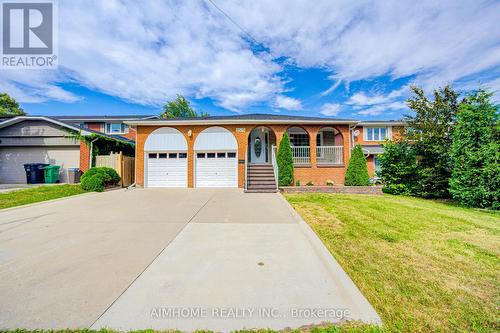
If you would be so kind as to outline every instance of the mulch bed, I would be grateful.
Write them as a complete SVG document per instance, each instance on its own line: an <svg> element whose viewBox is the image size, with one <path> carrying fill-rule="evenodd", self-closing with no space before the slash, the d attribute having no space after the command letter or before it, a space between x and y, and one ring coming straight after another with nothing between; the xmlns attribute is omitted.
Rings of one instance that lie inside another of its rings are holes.
<svg viewBox="0 0 500 333"><path fill-rule="evenodd" d="M356 194L381 195L383 194L381 186L287 186L285 187L280 187L280 191L286 193L333 193Z"/></svg>

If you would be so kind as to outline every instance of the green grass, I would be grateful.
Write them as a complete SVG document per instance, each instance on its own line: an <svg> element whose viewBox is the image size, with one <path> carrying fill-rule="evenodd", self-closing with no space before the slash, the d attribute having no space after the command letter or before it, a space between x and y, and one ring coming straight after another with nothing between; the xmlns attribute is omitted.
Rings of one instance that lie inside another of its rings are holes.
<svg viewBox="0 0 500 333"><path fill-rule="evenodd" d="M312 228L382 317L385 332L491 332L500 330L498 311L500 304L500 213L461 208L454 205L440 202L400 196L379 196L324 194L287 194L286 198Z"/></svg>
<svg viewBox="0 0 500 333"><path fill-rule="evenodd" d="M54 199L80 194L86 192L78 185L54 185L50 186L42 186L40 187L13 191L4 193L0 193L0 209L8 208Z"/></svg>

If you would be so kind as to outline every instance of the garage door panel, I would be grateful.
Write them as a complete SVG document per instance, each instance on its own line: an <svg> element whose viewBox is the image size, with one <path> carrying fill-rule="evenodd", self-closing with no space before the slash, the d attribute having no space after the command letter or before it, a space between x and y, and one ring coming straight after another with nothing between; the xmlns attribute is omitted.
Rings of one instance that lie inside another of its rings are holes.
<svg viewBox="0 0 500 333"><path fill-rule="evenodd" d="M179 154L175 152L162 152L158 153L147 153L147 187L187 187L187 158L179 158ZM158 156L164 156L161 158Z"/></svg>
<svg viewBox="0 0 500 333"><path fill-rule="evenodd" d="M26 178L23 164L31 163L46 163L61 166L60 181L67 182L67 176L68 168L78 168L80 161L80 154L79 147L2 147L0 150L0 183L26 183Z"/></svg>
<svg viewBox="0 0 500 333"><path fill-rule="evenodd" d="M216 153L212 152L198 152L195 154L196 158L196 170L195 174L197 187L238 187L238 176L237 159L233 151L233 157L228 158L229 155L225 152L221 153L221 152ZM209 154L216 157L208 158Z"/></svg>

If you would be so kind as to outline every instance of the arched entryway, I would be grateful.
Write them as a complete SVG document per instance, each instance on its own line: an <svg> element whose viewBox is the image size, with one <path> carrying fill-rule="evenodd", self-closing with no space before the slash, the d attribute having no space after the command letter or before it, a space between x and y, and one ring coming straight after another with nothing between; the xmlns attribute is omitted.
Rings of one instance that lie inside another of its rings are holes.
<svg viewBox="0 0 500 333"><path fill-rule="evenodd" d="M317 137L316 145L317 165L339 165L343 164L343 148L344 144L343 137L339 130L333 127L324 127L319 130Z"/></svg>
<svg viewBox="0 0 500 333"><path fill-rule="evenodd" d="M187 142L183 134L175 128L167 127L162 127L153 131L147 138L144 145L145 159L145 187L187 187L187 148L188 150Z"/></svg>
<svg viewBox="0 0 500 333"><path fill-rule="evenodd" d="M238 161L237 154L238 146L237 141L233 134L228 130L222 127L209 127L201 132L196 138L194 145L195 165L195 172L194 177L195 183L195 187L238 187Z"/></svg>
<svg viewBox="0 0 500 333"><path fill-rule="evenodd" d="M248 160L250 164L271 164L272 147L276 145L276 135L270 128L262 126L254 128L250 133L248 139Z"/></svg>
<svg viewBox="0 0 500 333"><path fill-rule="evenodd" d="M310 153L310 138L309 134L306 130L301 127L294 126L287 129L290 139L291 147L294 160L294 164L298 165L311 164Z"/></svg>

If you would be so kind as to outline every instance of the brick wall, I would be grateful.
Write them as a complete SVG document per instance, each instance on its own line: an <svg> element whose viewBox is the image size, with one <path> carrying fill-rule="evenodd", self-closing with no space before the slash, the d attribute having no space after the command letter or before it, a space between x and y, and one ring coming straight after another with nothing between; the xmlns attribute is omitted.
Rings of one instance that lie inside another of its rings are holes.
<svg viewBox="0 0 500 333"><path fill-rule="evenodd" d="M326 184L326 180L333 180L335 184L343 184L345 171L345 166L325 167L316 167L316 137L317 133L323 126L312 125L300 126L307 131L310 137L311 157L311 166L295 168L295 177L305 184L310 180L319 185ZM180 131L186 139L188 146L188 187L194 187L194 143L199 133L210 126L202 125L186 125L184 126L170 126ZM144 186L144 144L149 134L161 126L137 126L136 149L136 183L140 186ZM228 125L220 126L230 131L235 137L238 143L238 160L244 160L248 144L248 138L252 130L262 125L246 125ZM349 141L349 131L348 126L344 125L334 127L342 134L344 145L344 160L346 166L348 164L350 152ZM278 147L285 131L292 126L286 125L271 125L266 127L272 130L275 135ZM238 164L238 183L239 187L244 187L244 174L245 176L244 164ZM187 136L189 130L193 131L191 137ZM244 132L236 131L237 128L244 129Z"/></svg>
<svg viewBox="0 0 500 333"><path fill-rule="evenodd" d="M90 157L90 150L86 143L82 141L80 141L80 170L83 172L87 171L89 169Z"/></svg>

